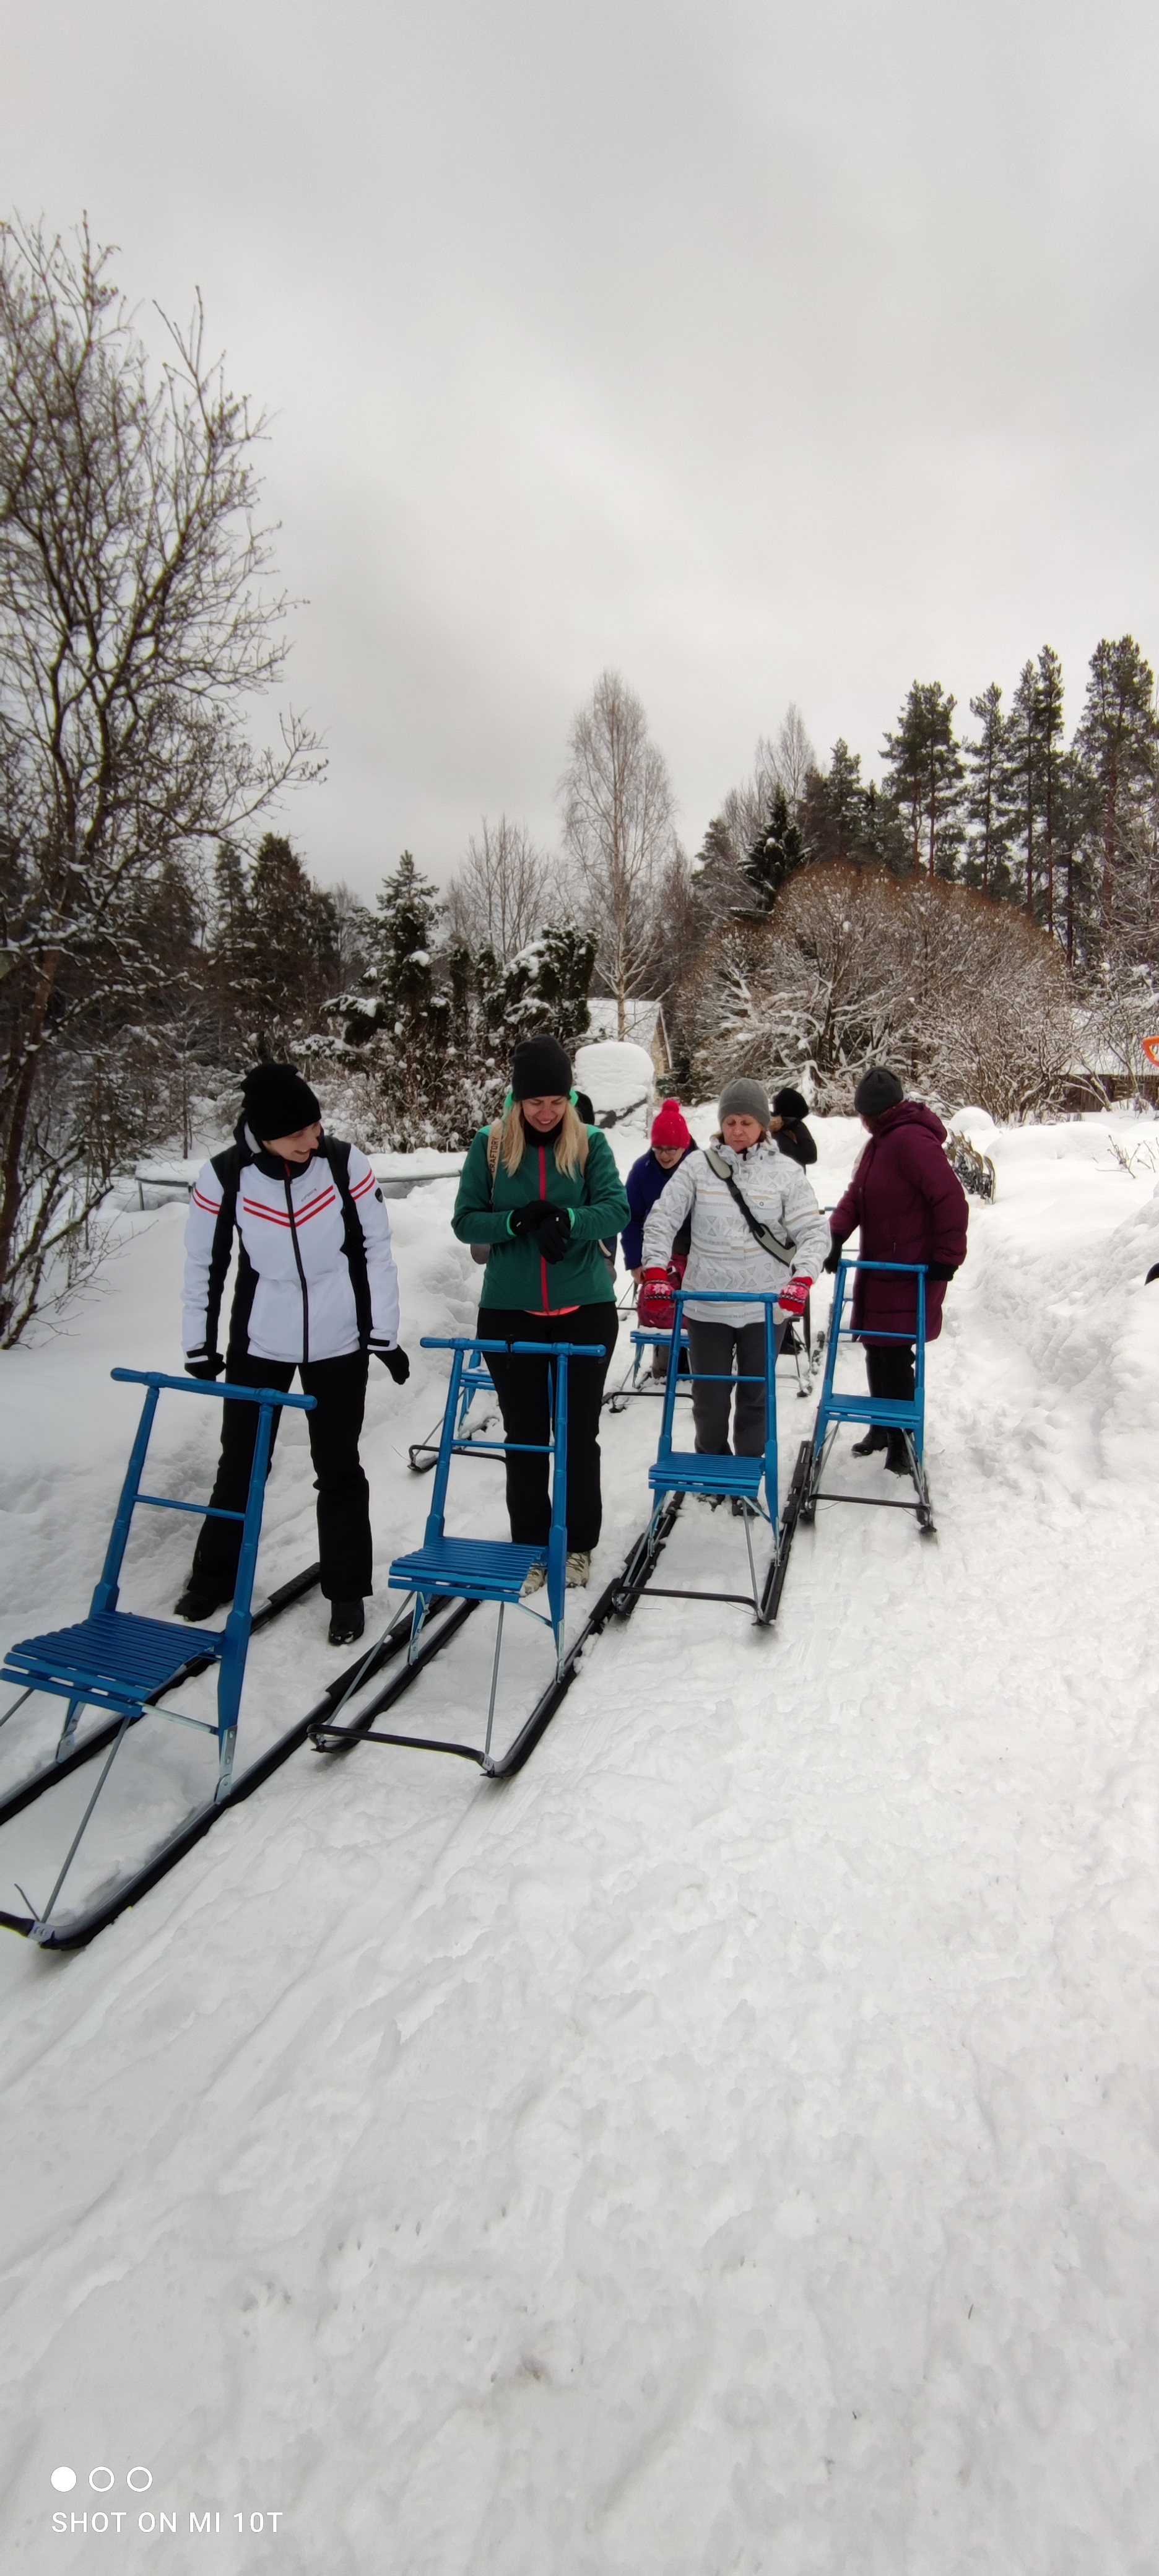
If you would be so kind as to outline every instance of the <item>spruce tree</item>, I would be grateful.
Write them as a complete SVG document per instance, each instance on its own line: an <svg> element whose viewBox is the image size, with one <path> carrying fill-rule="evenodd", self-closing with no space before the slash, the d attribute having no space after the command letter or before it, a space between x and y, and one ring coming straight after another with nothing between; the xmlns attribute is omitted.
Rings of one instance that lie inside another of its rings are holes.
<svg viewBox="0 0 1159 2576"><path fill-rule="evenodd" d="M801 831L791 818L784 789L779 783L774 791L769 812L757 831L746 859L744 874L756 893L760 910L769 911L782 887L804 862L805 848Z"/></svg>

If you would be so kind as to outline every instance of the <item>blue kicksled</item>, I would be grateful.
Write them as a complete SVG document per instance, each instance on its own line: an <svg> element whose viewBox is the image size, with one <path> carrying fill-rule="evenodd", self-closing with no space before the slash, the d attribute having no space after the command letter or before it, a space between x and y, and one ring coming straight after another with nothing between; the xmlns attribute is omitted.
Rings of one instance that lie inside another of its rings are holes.
<svg viewBox="0 0 1159 2576"><path fill-rule="evenodd" d="M314 1398L118 1367L113 1380L146 1388L145 1397L101 1572L86 1619L14 1643L0 1665L0 1679L17 1687L18 1695L0 1715L1 1728L36 1694L62 1702L65 1711L53 1761L26 1775L0 1802L0 1824L5 1824L47 1793L59 1789L87 1763L108 1754L45 1904L37 1906L21 1887L29 1915L0 1912L0 1925L49 1949L81 1947L156 1883L229 1808L249 1796L305 1739L311 1721L336 1709L405 1644L409 1623L401 1620L361 1660L338 1675L315 1705L239 1775L234 1773L237 1732L251 1637L317 1584L317 1563L279 1588L255 1613L253 1591L275 1409L312 1410ZM218 1760L213 1795L135 1869L80 1912L54 1920L61 1893L128 1732L150 1717L172 1719L212 1739ZM242 1541L234 1600L221 1630L142 1616L119 1609L120 1578L134 1515L139 1506L242 1521ZM246 1507L240 1515L141 1489L158 1400L163 1393L257 1404L259 1415ZM217 1665L216 1718L196 1718L166 1704L170 1693ZM95 1712L99 1723L82 1737L77 1732L85 1709Z"/></svg>
<svg viewBox="0 0 1159 2576"><path fill-rule="evenodd" d="M406 1663L369 1708L348 1726L322 1721L310 1730L318 1750L335 1751L368 1742L453 1755L474 1762L487 1777L506 1778L522 1767L574 1679L584 1647L610 1616L615 1583L606 1588L570 1648L565 1644L566 1480L569 1367L597 1356L588 1344L487 1341L469 1337L423 1337L422 1348L451 1351L452 1363L435 1466L435 1482L422 1545L392 1560L387 1583L414 1601ZM390 1732L371 1721L403 1696L457 1625L484 1601L496 1604L496 1629L483 1745ZM445 1526L451 1462L463 1454L504 1457L512 1446L546 1455L551 1459L551 1517L548 1541L541 1547L449 1535ZM490 1353L507 1351L551 1363L551 1427L546 1444L478 1440L465 1427L464 1392L477 1386ZM555 1672L504 1754L496 1760L491 1751L498 1697L505 1613L514 1608L551 1630ZM433 1640L426 1636L426 1622L434 1606L456 1604ZM530 1602L522 1597L527 1574L536 1565L544 1567L545 1583ZM545 1597L546 1615L532 1604Z"/></svg>
<svg viewBox="0 0 1159 2576"><path fill-rule="evenodd" d="M786 1535L780 1517L776 1404L777 1292L745 1291L743 1303L760 1305L764 1312L765 1447L757 1455L707 1454L674 1446L675 1410L678 1391L707 1374L693 1371L692 1378L678 1379L679 1355L684 1342L683 1309L687 1300L733 1309L742 1301L736 1291L677 1290L657 1455L648 1477L654 1500L651 1520L628 1564L615 1604L617 1616L627 1618L642 1598L682 1598L733 1603L752 1609L757 1625L770 1626L777 1615L787 1559ZM692 1493L717 1504L728 1501L740 1507L747 1552L750 1587L746 1594L658 1585L653 1578L659 1555L674 1525L685 1496ZM753 1523L760 1518L768 1524L773 1548L763 1580L759 1583L753 1549Z"/></svg>
<svg viewBox="0 0 1159 2576"><path fill-rule="evenodd" d="M819 1500L912 1511L923 1534L933 1534L935 1527L924 1456L926 1265L857 1259L841 1260L837 1268L825 1370L812 1439L801 1446L785 1514L812 1523ZM909 1273L916 1281L916 1323L914 1332L892 1334L873 1329L873 1341L915 1342L915 1392L912 1400L840 1391L834 1381L841 1344L859 1339L857 1328L845 1321L846 1302L852 1297L852 1281L858 1270ZM821 1481L839 1424L901 1431L916 1499L822 1490Z"/></svg>

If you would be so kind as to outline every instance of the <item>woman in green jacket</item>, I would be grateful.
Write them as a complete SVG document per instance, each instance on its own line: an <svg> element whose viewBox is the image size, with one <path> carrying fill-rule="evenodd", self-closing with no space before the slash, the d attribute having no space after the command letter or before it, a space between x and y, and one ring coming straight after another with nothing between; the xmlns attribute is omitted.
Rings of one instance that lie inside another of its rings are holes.
<svg viewBox="0 0 1159 2576"><path fill-rule="evenodd" d="M515 1048L511 1089L502 1119L478 1132L465 1161L452 1222L461 1242L489 1247L477 1324L481 1340L589 1343L599 1356L569 1366L567 1476L568 1584L586 1585L601 1526L599 1431L603 1387L619 1324L600 1239L611 1241L630 1218L627 1198L604 1134L581 1123L573 1104L571 1062L557 1039L539 1034ZM538 1454L512 1450L505 1461L511 1537L518 1544L545 1546L550 1526L548 1457L544 1453L550 1430L547 1361L493 1352L488 1359L509 1441L545 1444ZM527 1589L543 1585L543 1571L534 1568Z"/></svg>

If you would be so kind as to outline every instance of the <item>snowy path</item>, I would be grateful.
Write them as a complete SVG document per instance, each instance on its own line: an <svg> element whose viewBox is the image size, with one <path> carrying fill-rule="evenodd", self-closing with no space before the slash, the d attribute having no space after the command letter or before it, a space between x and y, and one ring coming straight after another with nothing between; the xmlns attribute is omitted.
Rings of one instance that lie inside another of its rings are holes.
<svg viewBox="0 0 1159 2576"><path fill-rule="evenodd" d="M1159 1205L1087 1126L1002 1138L999 1205L974 1215L971 1256L929 1373L936 1542L896 1514L829 1511L797 1541L777 1637L754 1636L740 1612L651 1605L603 1641L525 1774L501 1790L424 1756L299 1757L135 1912L70 1962L3 1949L5 2512L10 2563L287 2569L297 2576L813 2576L1115 2576L1155 2565L1159 2095L1154 1584L1159 1292L1140 1285L1159 1248ZM49 1382L91 1403L95 1428L74 1477L82 1599L122 1437L101 1374L128 1342L146 1365L168 1355L147 1303L172 1279L179 1228L164 1211L117 1264L90 1338L11 1358L17 1477L40 1471L9 1552L26 1579L9 1632L51 1600L68 1424L36 1409ZM468 1312L441 1191L398 1206L400 1252L442 1330ZM378 1389L371 1465L390 1550L426 1503L390 1462L437 1408L423 1379L402 1415ZM638 1524L655 1413L639 1405L604 1435L617 1536ZM92 2463L114 2469L122 2537L51 2533L52 2509L89 2510ZM177 2536L141 2535L124 2472L146 2462ZM287 1571L309 1529L298 1476L274 1492ZM850 1135L834 1123L822 1196L845 1177ZM190 2511L221 2511L220 2537L190 2536ZM48 2486L57 2461L82 2472L71 2497ZM239 2541L235 2512L283 2515ZM786 1398L785 1439L807 1417Z"/></svg>

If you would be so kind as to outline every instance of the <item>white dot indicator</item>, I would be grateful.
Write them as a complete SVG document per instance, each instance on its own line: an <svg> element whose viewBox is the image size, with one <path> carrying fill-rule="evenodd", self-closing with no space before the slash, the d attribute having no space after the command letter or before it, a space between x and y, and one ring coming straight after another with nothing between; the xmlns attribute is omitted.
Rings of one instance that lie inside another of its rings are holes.
<svg viewBox="0 0 1159 2576"><path fill-rule="evenodd" d="M136 2466L127 2472L127 2485L136 2492L144 2492L152 2486L152 2474L145 2466Z"/></svg>
<svg viewBox="0 0 1159 2576"><path fill-rule="evenodd" d="M51 2473L51 2483L54 2489L60 2492L70 2491L77 2483L76 2473L71 2467L59 2466Z"/></svg>
<svg viewBox="0 0 1159 2576"><path fill-rule="evenodd" d="M99 2466L90 2471L89 2480L90 2488L100 2492L107 2492L115 2483L114 2473L106 2466Z"/></svg>

